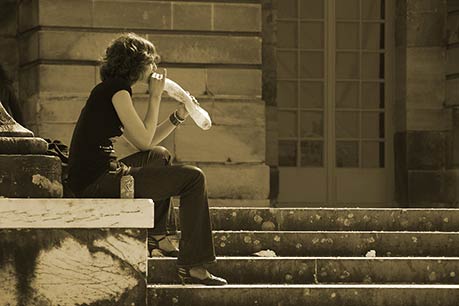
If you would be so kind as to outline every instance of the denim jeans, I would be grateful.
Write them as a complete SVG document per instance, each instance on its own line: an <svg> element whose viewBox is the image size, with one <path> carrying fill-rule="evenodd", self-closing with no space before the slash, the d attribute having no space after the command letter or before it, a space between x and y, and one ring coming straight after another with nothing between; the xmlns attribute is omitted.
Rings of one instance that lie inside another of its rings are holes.
<svg viewBox="0 0 459 306"><path fill-rule="evenodd" d="M131 167L130 175L134 176L134 192L135 198L148 198L153 200L155 204L155 226L153 230L149 231L149 235L167 234L170 215L172 211L170 201L171 196L180 196L179 214L181 233L179 244L179 253L177 265L181 267L189 267L215 262L215 252L210 219L207 194L206 179L204 173L199 168L189 165L171 165L171 153L166 148L158 146L149 151L138 152L120 160L123 163ZM112 174L106 173L85 189L82 195L84 197L111 198L120 198L120 182L121 174Z"/></svg>

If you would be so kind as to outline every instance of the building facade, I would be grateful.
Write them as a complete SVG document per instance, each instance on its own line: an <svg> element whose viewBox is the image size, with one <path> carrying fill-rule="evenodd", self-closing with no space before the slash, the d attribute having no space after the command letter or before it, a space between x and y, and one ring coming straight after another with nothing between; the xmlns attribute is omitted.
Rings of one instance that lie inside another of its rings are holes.
<svg viewBox="0 0 459 306"><path fill-rule="evenodd" d="M189 122L163 142L174 154L176 162L194 163L203 168L208 176L211 205L266 206L455 206L459 197L459 117L455 108L459 101L459 0L261 0L215 1L5 0L0 5L0 59L14 80L25 114L27 125L39 136L69 142L75 122L91 88L99 82L97 62L109 41L120 32L133 31L153 41L157 46L169 75L197 97L212 116L215 125L210 131L203 132ZM142 114L146 105L146 88L138 85L134 90L135 105ZM165 97L160 116L164 117L176 107L175 102ZM129 146L120 140L118 153L129 154Z"/></svg>

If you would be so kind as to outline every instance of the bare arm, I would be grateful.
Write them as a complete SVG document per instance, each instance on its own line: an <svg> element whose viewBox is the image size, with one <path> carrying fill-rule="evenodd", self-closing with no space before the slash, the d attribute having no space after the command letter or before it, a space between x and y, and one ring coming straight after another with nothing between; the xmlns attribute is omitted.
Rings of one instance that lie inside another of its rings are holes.
<svg viewBox="0 0 459 306"><path fill-rule="evenodd" d="M159 109L161 99L161 95L164 87L165 75L165 70L164 73L164 78L161 80L150 78L149 83L149 89L150 93L146 115L144 120L142 121L139 116L133 105L132 100L129 94L126 90L122 90L116 93L112 98L112 102L117 113L124 127L124 136L139 150L144 151L149 149L152 141L157 129Z"/></svg>
<svg viewBox="0 0 459 306"><path fill-rule="evenodd" d="M153 147L157 145L173 132L176 127L176 126L172 124L168 116L168 118L161 122L158 126L155 134L151 143L152 148ZM180 104L180 105L176 111L178 116L183 119L186 119L189 115L184 105L185 104Z"/></svg>

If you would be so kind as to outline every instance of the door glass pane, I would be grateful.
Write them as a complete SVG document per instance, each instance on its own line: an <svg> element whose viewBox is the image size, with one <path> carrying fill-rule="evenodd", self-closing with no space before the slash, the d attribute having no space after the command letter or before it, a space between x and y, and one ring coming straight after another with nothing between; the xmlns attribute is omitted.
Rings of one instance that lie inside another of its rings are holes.
<svg viewBox="0 0 459 306"><path fill-rule="evenodd" d="M337 111L336 114L336 129L335 133L337 138L359 138L359 112L341 112Z"/></svg>
<svg viewBox="0 0 459 306"><path fill-rule="evenodd" d="M376 112L362 112L362 137L367 138L384 138L384 113Z"/></svg>
<svg viewBox="0 0 459 306"><path fill-rule="evenodd" d="M336 167L359 167L359 145L357 141L336 141Z"/></svg>
<svg viewBox="0 0 459 306"><path fill-rule="evenodd" d="M336 18L339 19L359 19L359 15L360 7L359 0L336 0Z"/></svg>
<svg viewBox="0 0 459 306"><path fill-rule="evenodd" d="M302 51L300 61L301 62L300 73L300 78L322 78L323 76L324 65L323 52L312 52Z"/></svg>
<svg viewBox="0 0 459 306"><path fill-rule="evenodd" d="M336 85L336 94L335 92L336 106L338 108L359 108L359 82L337 82Z"/></svg>
<svg viewBox="0 0 459 306"><path fill-rule="evenodd" d="M298 93L297 86L298 86L296 81L278 81L277 84L277 103L279 107L291 107L296 108L297 106Z"/></svg>
<svg viewBox="0 0 459 306"><path fill-rule="evenodd" d="M296 166L297 156L297 142L295 141L288 141L280 140L279 143L279 166L291 166L295 167Z"/></svg>
<svg viewBox="0 0 459 306"><path fill-rule="evenodd" d="M296 18L297 16L297 0L283 0L278 2L278 17L281 18Z"/></svg>
<svg viewBox="0 0 459 306"><path fill-rule="evenodd" d="M279 137L296 137L297 135L297 113L292 111L278 111Z"/></svg>
<svg viewBox="0 0 459 306"><path fill-rule="evenodd" d="M323 167L323 141L301 141L301 166L306 167Z"/></svg>
<svg viewBox="0 0 459 306"><path fill-rule="evenodd" d="M297 39L298 35L297 30L297 22L283 21L279 21L277 25L278 29L277 27L278 32L277 39L278 47L281 48L296 48L297 46Z"/></svg>
<svg viewBox="0 0 459 306"><path fill-rule="evenodd" d="M362 0L362 19L384 19L384 0Z"/></svg>
<svg viewBox="0 0 459 306"><path fill-rule="evenodd" d="M384 142L368 142L364 141L362 144L362 167L367 168L384 168Z"/></svg>
<svg viewBox="0 0 459 306"><path fill-rule="evenodd" d="M338 79L359 79L359 54L350 52L337 52L336 59L336 75Z"/></svg>
<svg viewBox="0 0 459 306"><path fill-rule="evenodd" d="M302 18L319 19L323 19L324 17L324 0L300 0L300 17Z"/></svg>
<svg viewBox="0 0 459 306"><path fill-rule="evenodd" d="M323 82L301 82L300 93L300 106L303 108L323 108L324 102L324 91Z"/></svg>
<svg viewBox="0 0 459 306"><path fill-rule="evenodd" d="M384 83L374 82L362 82L362 108L366 109L373 108L384 108Z"/></svg>
<svg viewBox="0 0 459 306"><path fill-rule="evenodd" d="M307 49L323 49L324 43L323 22L302 22L300 25L300 48Z"/></svg>
<svg viewBox="0 0 459 306"><path fill-rule="evenodd" d="M301 137L323 137L323 113L321 112L303 112L305 111L301 112Z"/></svg>
<svg viewBox="0 0 459 306"><path fill-rule="evenodd" d="M362 30L362 49L373 49L375 50L380 49L384 49L384 24L376 23L364 23Z"/></svg>
<svg viewBox="0 0 459 306"><path fill-rule="evenodd" d="M278 78L296 78L297 76L297 52L291 51L277 51L277 68Z"/></svg>
<svg viewBox="0 0 459 306"><path fill-rule="evenodd" d="M336 49L359 49L360 42L359 41L359 23L348 23L350 22L342 23L338 22L336 28Z"/></svg>
<svg viewBox="0 0 459 306"><path fill-rule="evenodd" d="M384 54L378 53L362 53L362 77L365 79L384 79Z"/></svg>

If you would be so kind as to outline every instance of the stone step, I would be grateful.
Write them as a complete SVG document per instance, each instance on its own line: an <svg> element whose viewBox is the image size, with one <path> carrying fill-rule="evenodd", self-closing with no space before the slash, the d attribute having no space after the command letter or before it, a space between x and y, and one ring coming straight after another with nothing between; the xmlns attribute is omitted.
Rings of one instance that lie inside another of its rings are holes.
<svg viewBox="0 0 459 306"><path fill-rule="evenodd" d="M209 305L230 306L240 306L259 305L268 306L291 305L336 306L340 305L365 306L384 306L388 305L395 306L452 306L456 306L459 299L459 285L370 285L365 285L229 285L221 287L210 287L199 285L149 285L147 290L148 302L150 306L161 305L168 305L205 306Z"/></svg>
<svg viewBox="0 0 459 306"><path fill-rule="evenodd" d="M376 250L376 256L390 257L411 256L445 256L450 257L459 255L459 232L385 232L331 231L268 231L264 232L250 231L214 231L214 238L216 253L220 256L248 256L256 252L269 249L274 251L279 256L365 256L369 250Z"/></svg>
<svg viewBox="0 0 459 306"><path fill-rule="evenodd" d="M457 284L459 280L459 258L430 257L412 257L408 258L398 257L387 258L381 257L376 258L354 257L219 257L216 264L209 265L209 269L213 274L223 277L231 284L283 284L346 283L375 283L384 284L389 283L396 284L409 283L426 284ZM176 275L176 258L157 257L148 259L148 284L178 284L181 282Z"/></svg>
<svg viewBox="0 0 459 306"><path fill-rule="evenodd" d="M360 231L459 231L459 209L372 209L350 208L272 208L250 207L215 207L210 209L214 230L256 230L305 231L338 231L342 230L349 231L353 230Z"/></svg>

